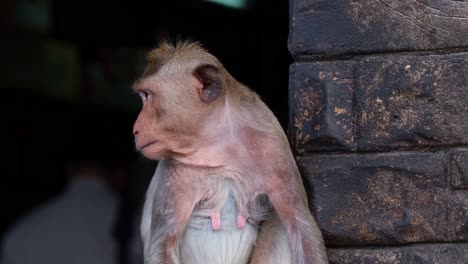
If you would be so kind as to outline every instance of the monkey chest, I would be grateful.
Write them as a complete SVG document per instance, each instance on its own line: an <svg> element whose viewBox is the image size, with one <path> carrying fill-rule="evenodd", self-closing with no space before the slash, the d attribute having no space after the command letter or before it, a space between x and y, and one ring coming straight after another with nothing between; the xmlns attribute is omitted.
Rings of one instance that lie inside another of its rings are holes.
<svg viewBox="0 0 468 264"><path fill-rule="evenodd" d="M220 212L220 228L217 230L213 230L211 220L207 215L207 210L202 206L195 208L183 237L179 244L178 250L178 254L182 263L193 264L216 264L220 263L231 264L236 264L247 263L257 237L258 229L256 225L248 223L242 228L238 228L237 221L238 211L235 200L231 194L225 200Z"/></svg>

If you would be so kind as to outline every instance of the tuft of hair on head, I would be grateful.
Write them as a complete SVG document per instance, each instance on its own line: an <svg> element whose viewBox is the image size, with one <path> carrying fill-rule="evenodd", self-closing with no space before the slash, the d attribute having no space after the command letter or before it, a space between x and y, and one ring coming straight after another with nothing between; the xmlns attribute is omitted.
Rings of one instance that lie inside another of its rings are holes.
<svg viewBox="0 0 468 264"><path fill-rule="evenodd" d="M154 49L148 52L146 55L147 66L143 74L142 78L147 77L155 73L164 65L176 56L182 57L189 54L197 54L208 53L208 51L203 47L201 43L197 41L187 40L179 40L174 43L169 40L165 40Z"/></svg>
<svg viewBox="0 0 468 264"><path fill-rule="evenodd" d="M187 53L200 52L207 52L207 51L200 42L196 41L188 40L180 40L174 43L168 41L164 41L154 49L148 52L146 56L146 59L149 64L158 60L170 59L176 54L182 55Z"/></svg>

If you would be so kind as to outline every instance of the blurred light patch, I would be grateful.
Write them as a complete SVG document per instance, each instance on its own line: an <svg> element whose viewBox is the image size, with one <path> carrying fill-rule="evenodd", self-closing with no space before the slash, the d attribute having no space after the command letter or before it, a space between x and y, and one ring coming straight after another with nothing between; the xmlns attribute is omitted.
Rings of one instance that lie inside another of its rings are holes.
<svg viewBox="0 0 468 264"><path fill-rule="evenodd" d="M218 4L231 8L239 9L243 9L247 7L247 0L207 0L205 1L210 2Z"/></svg>

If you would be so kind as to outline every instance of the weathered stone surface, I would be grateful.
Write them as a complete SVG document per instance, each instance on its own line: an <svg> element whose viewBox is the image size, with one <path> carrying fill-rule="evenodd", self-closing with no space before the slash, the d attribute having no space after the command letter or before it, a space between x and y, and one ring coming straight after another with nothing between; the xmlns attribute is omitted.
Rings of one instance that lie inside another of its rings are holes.
<svg viewBox="0 0 468 264"><path fill-rule="evenodd" d="M309 54L325 54L330 55L363 53L387 51L418 50L436 49L468 46L468 1L436 0L408 0L404 1L384 0L355 0L351 1L339 0L296 0L291 2L290 36L289 40L291 53L296 57Z"/></svg>
<svg viewBox="0 0 468 264"><path fill-rule="evenodd" d="M468 243L461 243L459 244L454 244L432 245L425 245L409 247L406 249L407 259L407 263L427 264L431 263L438 264L444 264L448 263L459 264L463 264L468 263Z"/></svg>
<svg viewBox="0 0 468 264"><path fill-rule="evenodd" d="M356 149L356 144L354 136L355 122L353 107L354 82L353 84L354 70L352 62L318 62L316 63L293 64L290 69L290 74L291 78L290 89L291 111L293 131L290 135L296 150L299 154L315 151L350 149Z"/></svg>
<svg viewBox="0 0 468 264"><path fill-rule="evenodd" d="M451 181L452 186L457 189L468 189L468 149L454 151L451 155L450 163Z"/></svg>
<svg viewBox="0 0 468 264"><path fill-rule="evenodd" d="M468 149L465 148L461 149L455 149L449 153L450 159L450 171L451 185L455 190L453 193L453 198L449 200L448 208L453 208L453 210L449 210L449 221L454 224L448 227L451 228L456 240L468 240L468 168Z"/></svg>
<svg viewBox="0 0 468 264"><path fill-rule="evenodd" d="M452 230L449 231L452 236L451 240L456 241L468 241L468 191L456 191L451 195L447 205L448 211L449 222L451 225L447 227Z"/></svg>
<svg viewBox="0 0 468 264"><path fill-rule="evenodd" d="M324 234L328 245L388 245L424 241L455 241L467 238L461 234L464 228L459 219L466 219L466 213L463 217L463 206L459 203L448 203L449 199L454 201L461 198L450 192L451 188L447 184L447 166L448 155L444 152L433 153L400 152L381 154L353 154L315 155L311 157L298 157L298 163L299 167L308 185L313 187L311 202L320 227ZM458 211L450 220L447 212ZM458 231L448 227L453 226L461 227Z"/></svg>
<svg viewBox="0 0 468 264"><path fill-rule="evenodd" d="M364 59L358 68L358 89L356 101L358 102L358 149L367 150L375 150L397 148L432 147L446 145L467 144L468 138L468 53L442 56L410 56L372 57Z"/></svg>
<svg viewBox="0 0 468 264"><path fill-rule="evenodd" d="M329 249L327 253L328 253L329 263L332 264L376 264L374 263L383 264L408 264L408 262L405 262L405 251L400 248L380 248L346 249Z"/></svg>
<svg viewBox="0 0 468 264"><path fill-rule="evenodd" d="M329 249L328 253L330 264L400 264L463 264L468 263L468 243L460 243L456 244L418 244L400 247L374 248L352 249Z"/></svg>
<svg viewBox="0 0 468 264"><path fill-rule="evenodd" d="M312 152L346 150L362 150L369 151L396 149L406 149L461 145L468 143L468 53L450 55L365 57L360 61L346 61L298 63L291 66L290 94L291 124L290 129L291 141L299 155L305 155ZM466 156L452 160L458 174L454 178L458 187L463 189L467 181Z"/></svg>
<svg viewBox="0 0 468 264"><path fill-rule="evenodd" d="M291 0L289 48L297 62L290 67L290 140L298 156L297 161L310 195L310 204L325 238L328 248L330 263L372 264L376 263L455 264L468 263L468 122L468 53L460 53L468 48L468 0L408 0L404 1L388 0ZM331 151L352 151L345 154L324 154ZM449 244L434 244L441 242L458 242ZM391 55L398 51L406 54Z"/></svg>

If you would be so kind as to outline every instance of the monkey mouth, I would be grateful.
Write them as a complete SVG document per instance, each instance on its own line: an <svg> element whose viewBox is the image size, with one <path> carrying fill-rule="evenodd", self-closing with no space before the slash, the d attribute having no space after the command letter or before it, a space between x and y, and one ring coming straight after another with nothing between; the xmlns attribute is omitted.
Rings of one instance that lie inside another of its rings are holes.
<svg viewBox="0 0 468 264"><path fill-rule="evenodd" d="M150 146L151 145L152 145L158 142L158 140L153 140L155 141L152 141L148 143L145 144L138 149L141 151L145 148Z"/></svg>

